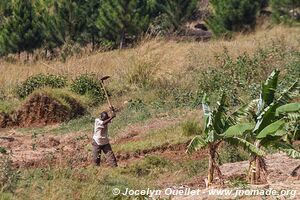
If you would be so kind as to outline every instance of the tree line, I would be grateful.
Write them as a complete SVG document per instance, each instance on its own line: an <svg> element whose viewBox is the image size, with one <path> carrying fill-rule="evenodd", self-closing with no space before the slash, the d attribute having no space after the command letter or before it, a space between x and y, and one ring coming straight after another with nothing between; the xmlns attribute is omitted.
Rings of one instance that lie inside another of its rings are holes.
<svg viewBox="0 0 300 200"><path fill-rule="evenodd" d="M25 51L31 53L38 48L42 48L50 52L66 43L71 44L77 43L81 45L92 44L93 49L98 45L109 45L115 47L119 46L122 47L127 40L136 40L138 36L148 31L150 24L154 25L155 21L160 17L161 23L169 31L177 30L184 21L190 17L197 7L198 0L168 0L166 1L156 0L61 0L9 0L0 2L0 55L4 55L10 53L19 53ZM160 26L159 21L156 26Z"/></svg>
<svg viewBox="0 0 300 200"><path fill-rule="evenodd" d="M199 4L199 0L91 0L9 0L0 2L0 57L12 53L20 54L22 52L32 53L37 49L43 49L47 53L53 53L55 49L60 49L68 45L78 44L84 46L91 44L92 49L102 46L108 46L114 48L122 48L124 45L135 41L144 34L161 34L163 35L180 31L187 20L191 18L198 9ZM206 21L211 31L217 36L227 35L232 32L239 31L252 30L255 26L257 13L262 9L270 5L274 10L274 16L280 21L283 16L290 16L290 11L295 16L300 3L296 0L210 0L211 8L210 15Z"/></svg>

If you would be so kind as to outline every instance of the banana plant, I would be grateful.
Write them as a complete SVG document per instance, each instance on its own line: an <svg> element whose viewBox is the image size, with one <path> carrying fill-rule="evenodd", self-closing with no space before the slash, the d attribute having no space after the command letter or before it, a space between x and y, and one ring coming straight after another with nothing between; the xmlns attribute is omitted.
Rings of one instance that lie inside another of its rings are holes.
<svg viewBox="0 0 300 200"><path fill-rule="evenodd" d="M243 114L247 113L251 115L253 123L251 125L243 123L239 123L229 128L224 134L225 137L230 137L235 136L244 139L253 144L258 148L265 147L266 149L271 147L277 150L282 151L294 158L300 158L300 153L294 149L292 145L289 144L288 139L291 132L291 119L297 120L300 114L299 112L300 108L300 103L290 103L294 93L299 92L298 82L293 83L290 87L278 95L276 95L278 84L279 70L274 70L262 85L260 96L259 100L253 100L249 105L240 109L238 117L244 116ZM265 176L261 176L262 174L266 175L267 169L265 162L264 157L251 151L249 171L249 176L252 184L256 183L259 181L265 181ZM257 109L255 113L252 106L257 103ZM300 131L296 129L298 128L294 129L294 134ZM252 129L250 134L248 129Z"/></svg>
<svg viewBox="0 0 300 200"><path fill-rule="evenodd" d="M213 109L210 105L207 97L205 94L202 100L202 106L204 113L204 125L203 134L198 136L194 137L188 146L187 153L192 153L198 150L207 149L209 158L208 169L208 178L207 176L208 187L213 182L215 171L221 181L223 180L221 171L217 161L217 153L219 145L224 141L237 144L241 144L249 150L249 151L261 156L263 155L263 151L262 151L246 140L235 135L230 136L230 134L224 135L225 131L231 132L231 128L230 127L234 124L235 120L231 117L227 115L227 108L225 99L225 95L223 93L219 102L217 102L218 106ZM241 134L247 131L252 129L251 124L247 123L243 125Z"/></svg>

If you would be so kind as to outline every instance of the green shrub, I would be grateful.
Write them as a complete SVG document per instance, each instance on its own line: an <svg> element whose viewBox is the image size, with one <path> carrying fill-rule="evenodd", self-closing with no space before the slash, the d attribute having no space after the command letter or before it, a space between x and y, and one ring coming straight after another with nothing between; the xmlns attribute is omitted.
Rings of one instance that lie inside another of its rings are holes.
<svg viewBox="0 0 300 200"><path fill-rule="evenodd" d="M241 188L245 189L247 188L249 184L247 180L242 177L236 177L234 178L229 181L229 185L232 187L237 188Z"/></svg>
<svg viewBox="0 0 300 200"><path fill-rule="evenodd" d="M182 134L185 136L199 135L202 131L202 127L201 129L200 124L198 121L194 120L189 120L184 122L183 122L181 126L182 130Z"/></svg>
<svg viewBox="0 0 300 200"><path fill-rule="evenodd" d="M15 171L12 166L12 162L9 156L3 156L1 157L0 158L0 193L5 192L12 192L14 191L19 180L20 179L19 172Z"/></svg>
<svg viewBox="0 0 300 200"><path fill-rule="evenodd" d="M220 158L220 162L223 163L230 163L242 161L247 160L249 156L247 152L241 148L239 147L233 146L229 144L225 144L225 146L221 149Z"/></svg>
<svg viewBox="0 0 300 200"><path fill-rule="evenodd" d="M128 102L128 106L127 106L130 110L139 111L144 110L146 106L146 105L143 100L139 99L135 99L137 100L131 100Z"/></svg>
<svg viewBox="0 0 300 200"><path fill-rule="evenodd" d="M289 24L291 24L296 21L300 22L300 1L296 0L270 0L271 5L272 9L272 16L275 22L278 23L283 22Z"/></svg>
<svg viewBox="0 0 300 200"><path fill-rule="evenodd" d="M156 174L160 172L165 168L170 165L170 162L165 159L161 157L155 156L146 156L144 160L143 161L133 165L127 170L125 170L125 173L130 173L138 177L152 175L152 174Z"/></svg>
<svg viewBox="0 0 300 200"><path fill-rule="evenodd" d="M211 4L213 8L213 12L211 17L207 21L210 28L217 37L222 35L229 36L231 32L243 31L247 31L251 30L255 27L256 21L256 15L258 11L259 7L258 0L211 0Z"/></svg>
<svg viewBox="0 0 300 200"><path fill-rule="evenodd" d="M10 99L8 100L3 100L5 101L0 100L0 112L9 113L13 112L19 105L20 104L20 100L16 99Z"/></svg>
<svg viewBox="0 0 300 200"><path fill-rule="evenodd" d="M260 80L265 79L267 74L271 72L275 68L280 67L282 68L287 66L278 66L277 62L282 62L285 56L283 48L279 47L279 52L275 44L272 48L260 49L252 55L244 53L244 54L234 59L230 56L227 49L224 50L224 53L216 57L218 63L216 67L212 67L207 70L200 72L198 80L198 96L202 96L203 93L207 93L211 98L212 102L216 100L219 93L224 92L229 99L229 103L234 106L238 105L240 103L240 99L237 97L248 98L243 94L250 94L250 96L255 96L258 94L260 86ZM242 99L246 101L251 99ZM268 60L272 57L272 61Z"/></svg>
<svg viewBox="0 0 300 200"><path fill-rule="evenodd" d="M31 76L19 85L17 86L16 91L17 95L21 98L25 98L35 90L39 88L45 87L58 88L62 88L66 86L67 84L67 79L65 76L59 75L47 74L49 75L42 74L39 74Z"/></svg>
<svg viewBox="0 0 300 200"><path fill-rule="evenodd" d="M208 161L207 159L202 159L200 160L190 160L186 162L180 163L180 166L183 171L189 176L187 177L201 176L205 175L207 171Z"/></svg>
<svg viewBox="0 0 300 200"><path fill-rule="evenodd" d="M95 105L96 105L103 102L104 98L105 100L104 94L101 87L101 83L97 80L95 75L91 74L84 74L77 77L76 78L70 85L71 91L81 95L84 95L88 97L92 100L94 106Z"/></svg>
<svg viewBox="0 0 300 200"><path fill-rule="evenodd" d="M131 100L129 101L127 106L126 118L127 120L131 120L131 118L134 122L136 120L139 121L143 121L151 117L151 112L150 112L148 107L143 100L139 99L135 99L137 100Z"/></svg>
<svg viewBox="0 0 300 200"><path fill-rule="evenodd" d="M0 146L0 153L3 154L7 154L7 152L6 148Z"/></svg>

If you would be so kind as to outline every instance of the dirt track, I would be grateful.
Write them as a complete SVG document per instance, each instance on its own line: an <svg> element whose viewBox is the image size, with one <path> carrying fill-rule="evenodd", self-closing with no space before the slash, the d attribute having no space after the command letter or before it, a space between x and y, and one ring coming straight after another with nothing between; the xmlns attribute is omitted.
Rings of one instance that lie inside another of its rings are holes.
<svg viewBox="0 0 300 200"><path fill-rule="evenodd" d="M79 167L85 167L91 164L91 160L90 135L78 132L61 136L50 135L46 136L40 135L35 137L27 135L23 135L13 130L5 130L4 136L0 136L0 146L4 147L10 151L15 166L20 168L35 167L43 167L53 165L60 167L66 166L70 166L74 168ZM292 159L282 154L273 154L266 157L268 168L268 173L267 184L258 186L260 188L272 188L277 190L288 189L295 189L300 192L300 169L294 178L289 174L300 164L299 160ZM174 161L185 159L201 159L206 156L206 151L196 153L191 157L185 153L187 143L173 145L167 144L158 147L135 152L116 153L120 166L125 166L136 160L143 158L147 155L159 155ZM220 166L224 176L228 179L235 177L244 177L248 168L248 161L242 161L244 162L230 163ZM190 187L197 188L201 187L201 196L189 196L177 198L178 199L194 200L195 199L217 199L221 196L214 196L208 195L208 189L204 189L203 181L205 177L196 177L189 183L185 183ZM151 122L150 125L137 128L136 127L128 128L124 134L114 140L115 144L138 140L137 139L140 133L151 128ZM244 197L242 199L261 199L261 197ZM233 199L233 196L228 196L220 199ZM162 128L168 125L168 123L159 126ZM294 199L300 199L299 193ZM280 197L277 199L292 199L288 198ZM274 198L266 198L269 199L276 199Z"/></svg>

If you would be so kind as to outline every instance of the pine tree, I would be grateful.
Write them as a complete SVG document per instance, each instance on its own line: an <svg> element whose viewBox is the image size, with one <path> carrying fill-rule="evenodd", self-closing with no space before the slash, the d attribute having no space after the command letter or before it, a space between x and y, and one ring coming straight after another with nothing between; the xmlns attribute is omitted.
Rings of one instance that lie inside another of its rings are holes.
<svg viewBox="0 0 300 200"><path fill-rule="evenodd" d="M251 30L255 27L256 21L256 16L259 9L259 4L258 0L211 0L211 4L213 8L213 12L211 17L207 21L209 26L216 36L229 35L233 32L242 31L247 31Z"/></svg>
<svg viewBox="0 0 300 200"><path fill-rule="evenodd" d="M12 6L12 15L9 19L4 25L2 32L2 36L3 44L5 45L6 53L19 53L25 51L32 53L35 48L40 47L42 39L42 35L40 30L41 26L35 14L35 9L32 0L15 0Z"/></svg>
<svg viewBox="0 0 300 200"><path fill-rule="evenodd" d="M83 33L82 32L81 37L84 43L91 43L92 45L92 49L94 50L99 37L99 30L96 24L97 19L99 15L100 0L90 0L85 2L82 9L85 17L85 25Z"/></svg>
<svg viewBox="0 0 300 200"><path fill-rule="evenodd" d="M293 23L293 21L300 21L300 1L298 0L269 0L272 2L270 2L272 9L272 16L275 22L279 23L280 22L289 23Z"/></svg>
<svg viewBox="0 0 300 200"><path fill-rule="evenodd" d="M5 18L9 17L12 13L12 12L11 8L12 4L11 0L6 0L8 1L0 1L0 27L4 24Z"/></svg>
<svg viewBox="0 0 300 200"><path fill-rule="evenodd" d="M259 5L260 9L264 9L264 8L268 7L269 3L269 0L259 0L258 3L259 1Z"/></svg>
<svg viewBox="0 0 300 200"><path fill-rule="evenodd" d="M190 18L197 8L198 2L198 0L167 0L163 1L159 1L157 2L160 8L162 13L166 14L167 18L167 19L172 26L171 29L176 30L177 30Z"/></svg>
<svg viewBox="0 0 300 200"><path fill-rule="evenodd" d="M107 40L112 41L114 45L119 44L119 47L122 48L125 42L126 38L136 39L139 35L147 29L149 24L149 18L147 14L147 0L103 0L100 6L98 19L97 20L97 27L99 28L101 36Z"/></svg>
<svg viewBox="0 0 300 200"><path fill-rule="evenodd" d="M64 42L64 36L63 38L64 28L60 20L58 20L58 8L57 1L53 0L40 0L38 3L37 8L37 12L40 14L39 19L42 25L42 29L43 37L42 47L45 51L45 55L47 56L47 51L53 52L53 51L56 47L60 47Z"/></svg>
<svg viewBox="0 0 300 200"><path fill-rule="evenodd" d="M61 27L65 28L64 29L62 33L63 38L64 42L73 41L77 41L81 34L84 30L86 20L85 18L83 5L84 5L86 1L84 0L58 0L56 6L56 12L57 22L61 23Z"/></svg>
<svg viewBox="0 0 300 200"><path fill-rule="evenodd" d="M4 26L5 23L12 14L12 4L11 0L6 0L8 1L0 1L0 56L5 55L7 52L4 39L4 35L5 31Z"/></svg>

